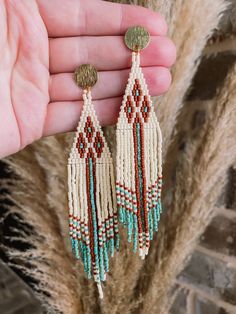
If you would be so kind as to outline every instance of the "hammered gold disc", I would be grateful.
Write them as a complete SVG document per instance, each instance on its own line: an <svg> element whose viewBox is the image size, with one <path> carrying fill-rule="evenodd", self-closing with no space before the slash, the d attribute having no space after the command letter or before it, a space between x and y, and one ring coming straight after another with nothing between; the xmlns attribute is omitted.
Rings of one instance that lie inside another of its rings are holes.
<svg viewBox="0 0 236 314"><path fill-rule="evenodd" d="M83 64L76 69L74 73L76 84L83 89L88 89L92 87L96 84L98 77L97 71L95 67L89 64Z"/></svg>
<svg viewBox="0 0 236 314"><path fill-rule="evenodd" d="M140 26L136 26L128 29L125 35L125 38L124 38L126 46L133 51L139 51L147 47L150 41L150 35L149 33L144 27Z"/></svg>

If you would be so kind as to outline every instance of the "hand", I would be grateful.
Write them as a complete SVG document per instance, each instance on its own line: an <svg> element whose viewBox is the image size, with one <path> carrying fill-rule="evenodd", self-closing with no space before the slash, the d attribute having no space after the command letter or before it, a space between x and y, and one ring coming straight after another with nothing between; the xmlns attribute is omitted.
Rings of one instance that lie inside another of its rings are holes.
<svg viewBox="0 0 236 314"><path fill-rule="evenodd" d="M73 78L73 72L78 65L85 63L93 64L99 70L99 80L92 91L96 111L100 122L104 125L115 123L117 118L129 72L131 53L125 46L123 42L123 36L128 27L136 25L142 25L147 28L152 36L151 43L142 53L142 64L151 95L159 95L167 91L171 82L171 76L168 68L175 62L175 48L171 40L166 37L167 27L163 18L158 14L141 7L117 4L96 0L30 0L5 0L0 2L0 118L0 158L14 153L41 137L74 130L78 122L82 106L82 92L75 84Z"/></svg>

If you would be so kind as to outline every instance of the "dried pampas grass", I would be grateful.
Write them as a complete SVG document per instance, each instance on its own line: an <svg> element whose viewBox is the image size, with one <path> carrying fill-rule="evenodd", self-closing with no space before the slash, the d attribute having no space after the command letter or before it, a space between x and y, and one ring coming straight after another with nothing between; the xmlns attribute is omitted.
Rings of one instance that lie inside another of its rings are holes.
<svg viewBox="0 0 236 314"><path fill-rule="evenodd" d="M168 198L167 191L165 193L166 213L162 220L158 239L153 241L150 255L144 263L136 256L131 253L121 229L122 239L121 252L113 259L105 290L105 298L103 302L99 301L95 285L85 279L80 263L76 264L72 257L68 239L67 220L67 211L66 161L68 154L68 147L72 140L70 134L43 139L4 161L11 172L11 176L1 180L0 185L6 193L1 197L1 201L7 202L2 221L7 221L8 215L15 215L21 222L22 228L12 227L11 234L14 234L14 240L29 244L23 250L7 242L4 234L1 246L5 261L21 275L31 278L30 282L44 306L46 313L64 313L68 314L83 313L167 313L169 293L176 276L181 269L195 242L212 215L212 208L223 182L224 175L231 162L235 128L232 117L235 113L233 106L236 96L233 86L235 82L235 68L227 79L226 83L212 103L203 128L194 139L188 139L184 152L178 154L176 176L173 197ZM167 18L170 27L169 32L177 46L178 54L176 66L173 70L173 83L171 89L163 98L158 107L158 113L164 137L165 159L168 164L177 162L171 153L173 148L171 143L179 136L183 117L180 113L186 112L188 103L182 101L190 85L208 37L216 27L221 13L226 7L226 1L220 0L191 1L185 0L160 1L133 1L133 2L157 9ZM114 128L106 128L106 133L115 154ZM166 167L165 178L171 178L173 167Z"/></svg>
<svg viewBox="0 0 236 314"><path fill-rule="evenodd" d="M194 244L198 238L203 232L214 214L214 206L225 182L226 172L235 160L236 108L235 109L236 97L236 65L227 78L223 87L212 102L210 108L208 118L199 134L198 140L189 141L186 145L183 153L177 164L175 190L171 208L168 209L165 226L163 225L162 234L159 234L159 241L161 241L164 248L159 254L157 262L155 254L147 262L151 264L155 263L155 272L153 276L152 283L148 288L148 292L146 294L144 311L151 314L151 310L161 314L167 313L168 305L171 305L168 293L173 284L176 277L183 268L186 260L194 248Z"/></svg>
<svg viewBox="0 0 236 314"><path fill-rule="evenodd" d="M163 127L163 142L165 143L164 156L166 154L171 142L177 118L182 106L186 90L190 85L199 63L200 57L208 39L214 29L217 27L220 16L226 6L225 1L220 0L212 2L211 0L203 1L186 1L178 0L172 2L170 9L169 32L175 43L178 53L176 64L173 70L173 85L167 94L163 97L158 109L158 114L161 124Z"/></svg>
<svg viewBox="0 0 236 314"><path fill-rule="evenodd" d="M55 197L53 201L54 205L51 205L50 198L51 182L54 187L53 191L65 190L64 182L60 182L59 176L66 175L63 164L57 169L56 177L54 173L55 163L46 175L46 168L41 157L49 143L55 148L50 153L64 153L64 148L58 145L60 143L52 138L41 143L35 144L14 156L10 157L5 161L14 176L6 181L0 181L0 186L8 191L3 200L11 203L5 215L5 220L11 214L15 215L22 223L16 233L10 234L10 241L19 241L18 247L12 249L11 245L4 247L4 240L0 248L6 251L6 260L8 264L28 277L33 278L30 282L36 293L43 303L47 313L67 313L67 309L70 308L71 313L76 313L81 307L80 300L77 293L77 284L73 267L73 262L70 255L65 248L65 244L61 222L67 221L66 209L62 210L62 206L52 207L60 202L66 203L66 192L59 196ZM27 244L27 248L22 250L21 246L25 241ZM57 157L57 167L61 161ZM59 169L63 172L59 174ZM16 228L13 224L12 229Z"/></svg>

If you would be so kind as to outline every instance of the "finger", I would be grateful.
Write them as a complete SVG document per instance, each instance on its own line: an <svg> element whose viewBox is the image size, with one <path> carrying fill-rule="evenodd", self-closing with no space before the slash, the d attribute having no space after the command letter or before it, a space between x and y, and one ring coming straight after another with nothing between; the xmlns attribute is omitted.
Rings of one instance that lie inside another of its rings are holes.
<svg viewBox="0 0 236 314"><path fill-rule="evenodd" d="M80 116L83 104L83 101L71 101L69 102L53 102L48 105L47 117L45 121L43 135L46 136L53 135L59 133L75 130ZM101 100L94 100L93 103L99 120L102 126L107 125L114 124L117 119L120 106L122 101L122 97L116 97L118 98L113 98Z"/></svg>
<svg viewBox="0 0 236 314"><path fill-rule="evenodd" d="M128 78L129 74L129 70L114 71L99 72L99 77L98 81L92 90L93 98L96 99L100 99L111 98L123 95ZM74 81L74 75L71 73L64 73L51 76L49 91L50 97L50 102L61 101L67 101L82 100L82 89L77 86ZM170 72L167 68L161 67L145 67L143 71L151 95L156 96L161 94L168 90L171 82L171 77Z"/></svg>
<svg viewBox="0 0 236 314"><path fill-rule="evenodd" d="M120 4L111 3L103 1L93 0L69 0L65 1L57 0L37 0L40 12L48 31L49 37L62 37L84 35L122 35L130 26L141 25L147 28L152 35L165 35L167 31L167 26L163 17L159 14L142 7Z"/></svg>
<svg viewBox="0 0 236 314"><path fill-rule="evenodd" d="M84 64L89 63L94 65L99 70L111 70L124 69L129 67L131 63L131 51L124 45L123 38L124 37L118 36L113 37L108 36L104 37L80 37L55 39L51 39L49 44L50 68L50 72L52 73L73 72L76 67L80 64ZM142 51L141 66L160 66L169 67L174 63L176 56L176 50L172 41L168 37L153 36L150 45Z"/></svg>

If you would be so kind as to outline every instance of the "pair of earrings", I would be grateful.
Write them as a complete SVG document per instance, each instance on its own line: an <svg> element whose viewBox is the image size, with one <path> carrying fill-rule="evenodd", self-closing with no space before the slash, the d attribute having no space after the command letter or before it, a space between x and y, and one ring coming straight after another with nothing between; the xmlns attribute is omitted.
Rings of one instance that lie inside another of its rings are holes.
<svg viewBox="0 0 236 314"><path fill-rule="evenodd" d="M116 137L117 142L116 177L116 184L112 158L107 144L92 104L91 89L97 80L97 71L92 65L82 65L75 72L76 83L83 89L83 108L68 161L69 213L69 219L70 235L73 251L77 259L81 258L88 278L93 277L98 286L100 297L103 297L101 282L105 281L109 266L109 256L114 256L114 251L119 249L119 240L118 217L121 224L127 226L128 242L133 242L133 252L139 251L139 255L143 259L148 252L154 231L157 231L161 212L162 162L162 138L160 128L140 65L140 51L148 45L150 40L150 35L143 27L138 26L128 29L125 35L125 43L132 51L132 65L117 124Z"/></svg>

